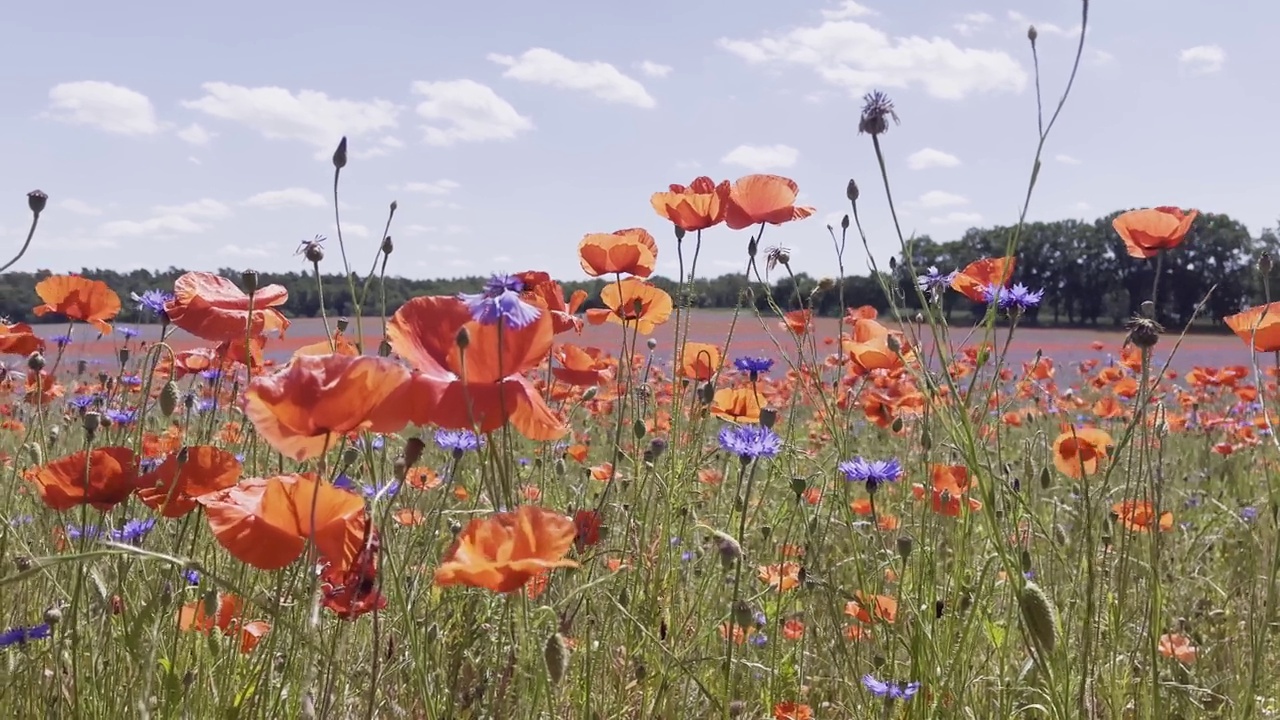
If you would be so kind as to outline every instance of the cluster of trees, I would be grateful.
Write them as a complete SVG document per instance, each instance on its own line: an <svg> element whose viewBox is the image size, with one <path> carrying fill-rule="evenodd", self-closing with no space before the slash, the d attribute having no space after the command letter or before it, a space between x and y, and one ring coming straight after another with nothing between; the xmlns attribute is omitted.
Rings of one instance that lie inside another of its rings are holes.
<svg viewBox="0 0 1280 720"><path fill-rule="evenodd" d="M1246 306L1262 302L1264 292L1257 262L1268 251L1280 261L1280 228L1253 237L1242 223L1222 214L1202 213L1181 246L1167 253L1159 263L1160 281L1155 284L1156 260L1130 259L1111 225L1116 212L1089 223L1072 220L1024 225L1018 240L1015 280L1045 293L1041 306L1022 321L1042 325L1122 325L1158 287L1158 318L1174 326L1187 323L1199 303L1206 302L1201 318L1214 323ZM882 287L891 287L907 307L919 307L910 268L922 273L932 266L946 273L979 258L1003 255L1014 232L1013 227L971 228L959 239L941 244L926 236L912 240L909 259L899 255L880 278L851 275L827 290L814 293L821 280L801 272L793 277L781 267L774 268L764 286L758 278L735 274L697 280L684 300L698 308L733 308L746 297L764 310L771 300L788 311L806 305L822 315L839 314L842 298L845 306L870 305L884 311L888 306ZM380 286L375 278L363 307L367 314L380 314L384 296L388 314L412 296L476 291L483 283L483 277L419 280L393 277ZM184 270L155 271L86 270L81 274L107 282L125 301L124 319L138 319L128 297L152 289L169 289ZM30 311L39 301L32 288L48 271L34 273L10 272L0 275L0 314L11 321L40 322ZM321 296L314 276L304 272L260 273L260 284L279 283L290 291L283 311L291 317L315 317L320 314ZM325 309L331 317L350 315L356 311L347 280L343 275L323 275ZM955 293L946 294L947 313L982 313L984 308ZM598 307L603 280L565 283L566 294L584 288L590 296L587 307ZM675 280L655 277L654 282L675 297L681 296ZM240 270L224 269L218 273L238 281ZM846 266L861 265L861 257L845 257Z"/></svg>

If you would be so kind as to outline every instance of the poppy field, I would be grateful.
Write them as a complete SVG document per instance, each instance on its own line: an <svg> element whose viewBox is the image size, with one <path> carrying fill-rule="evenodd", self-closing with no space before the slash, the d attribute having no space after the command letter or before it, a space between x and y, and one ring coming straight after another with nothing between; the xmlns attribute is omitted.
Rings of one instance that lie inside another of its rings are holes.
<svg viewBox="0 0 1280 720"><path fill-rule="evenodd" d="M98 279L54 274L36 283L38 325L0 324L6 396L0 421L0 705L13 718L774 718L1279 718L1280 446L1273 431L1280 374L1280 303L1246 302L1216 337L1162 327L1149 303L1123 332L1043 331L1018 326L1042 292L1019 281L1017 232L1004 253L957 268L914 267L909 237L892 272L908 279L919 309L906 310L899 285L884 285L891 312L844 305L830 318L811 309L828 281L790 308L757 311L750 289L735 312L705 312L651 282L660 254L693 269L704 234L742 243L750 268L789 272L789 249L759 246L770 225L816 222L792 178L761 174L658 188L648 200L662 234L632 227L566 244L587 276L608 280L594 308L540 269L497 274L468 294L420 297L379 309L376 277L349 282L365 314L295 322L279 311L288 293L249 270L233 277L191 270L170 286L123 296ZM1122 213L1112 225L1133 263L1155 263L1186 240L1199 212L1159 206ZM881 159L898 116L887 96L867 95L858 128ZM858 218L875 204L871 182L891 186L881 161L881 176L850 184L841 234L865 248ZM951 302L985 303L986 314L974 325L950 325L943 310ZM343 247L358 263L391 255L390 241ZM32 234L49 198L29 194ZM336 179L348 162L345 138L332 158ZM1255 263L1268 289L1272 260ZM1057 114L1040 128L1043 149Z"/></svg>

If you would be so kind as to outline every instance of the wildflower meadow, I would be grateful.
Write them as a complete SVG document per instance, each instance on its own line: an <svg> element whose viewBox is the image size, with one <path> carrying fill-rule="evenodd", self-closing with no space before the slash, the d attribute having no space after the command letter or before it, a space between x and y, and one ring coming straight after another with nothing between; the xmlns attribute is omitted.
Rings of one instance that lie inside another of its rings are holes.
<svg viewBox="0 0 1280 720"><path fill-rule="evenodd" d="M584 274L604 281L598 295L569 291L544 271L498 268L483 286L388 305L385 283L395 273L394 202L381 241L344 239L339 198L348 140L333 153L334 240L312 239L298 249L315 275L323 338L277 355L295 320L281 311L290 291L245 272L187 271L167 286L125 293L87 275L43 275L32 312L63 335L17 321L0 325L0 351L7 355L0 433L0 707L13 718L774 718L1279 718L1280 447L1273 431L1280 370L1280 304L1270 304L1270 256L1251 260L1264 296L1240 299L1215 342L1253 360L1217 366L1179 362L1186 327L1162 327L1156 286L1122 335L1085 343L1067 360L1009 351L1045 288L1019 274L1020 237L1055 124L1069 121L1074 68L1054 99L1036 74L1037 145L1004 252L957 268L917 265L912 238L899 230L900 259L876 271L889 311L845 302L844 267L874 262L861 229L866 212L898 215L886 161L912 117L880 91L867 96L856 128L862 163L837 227L821 228L790 177L756 174L729 181L702 177L652 193L653 227L585 234L575 248ZM1198 210L1159 206L1119 214L1111 227L1134 267L1155 268L1193 236ZM694 320L691 292L704 239L743 247L743 290L712 331ZM808 254L831 252L838 274L779 304L766 278L790 275L793 250L769 245L771 226L813 224ZM350 317L327 312L320 263L341 264ZM8 271L35 242L48 196L29 193L30 232ZM659 256L679 259L674 293L652 282ZM955 323L945 308L960 301L984 308L973 325ZM109 351L87 358L73 338L97 337ZM575 253L574 244L545 240L548 253ZM1090 4L1083 1L1077 67ZM766 339L743 352L744 333Z"/></svg>

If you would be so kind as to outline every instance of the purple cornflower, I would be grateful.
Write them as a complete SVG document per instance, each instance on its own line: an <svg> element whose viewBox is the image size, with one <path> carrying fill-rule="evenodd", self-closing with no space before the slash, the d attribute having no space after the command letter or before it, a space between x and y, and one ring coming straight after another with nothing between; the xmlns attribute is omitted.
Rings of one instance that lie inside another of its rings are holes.
<svg viewBox="0 0 1280 720"><path fill-rule="evenodd" d="M470 430L437 430L434 439L437 446L444 450L450 451L455 459L461 457L466 451L476 451L484 447L485 441L483 437L478 436Z"/></svg>
<svg viewBox="0 0 1280 720"><path fill-rule="evenodd" d="M132 519L127 521L124 526L116 530L112 531L111 536L114 540L125 542L137 542L144 538L152 529L156 523L155 518L148 518L144 519Z"/></svg>
<svg viewBox="0 0 1280 720"><path fill-rule="evenodd" d="M139 331L133 328L127 327L117 327L116 329L127 341L139 335Z"/></svg>
<svg viewBox="0 0 1280 720"><path fill-rule="evenodd" d="M137 293L131 293L131 298L136 304L138 310L144 314L150 314L167 321L167 316L165 308L166 303L174 299L173 294L156 289L144 291L141 295Z"/></svg>
<svg viewBox="0 0 1280 720"><path fill-rule="evenodd" d="M1256 521L1258 514L1258 510L1256 507L1248 506L1243 508L1239 511L1239 515L1244 522L1252 523Z"/></svg>
<svg viewBox="0 0 1280 720"><path fill-rule="evenodd" d="M753 382L761 373L767 373L772 367L774 363L773 359L761 357L739 357L734 360L734 365L740 372L748 373Z"/></svg>
<svg viewBox="0 0 1280 720"><path fill-rule="evenodd" d="M220 377L221 373L218 369L209 369L208 370L204 370L199 373L201 378L207 382L211 383L215 381Z"/></svg>
<svg viewBox="0 0 1280 720"><path fill-rule="evenodd" d="M503 320L509 329L521 329L535 322L541 315L540 309L524 301L520 295L524 288L523 282L513 275L494 275L485 284L483 292L474 294L461 293L456 297L465 303L474 320L483 325L496 324Z"/></svg>
<svg viewBox="0 0 1280 720"><path fill-rule="evenodd" d="M340 473L332 482L332 486L339 489L355 492L355 483L349 476L344 473Z"/></svg>
<svg viewBox="0 0 1280 720"><path fill-rule="evenodd" d="M200 574L195 570L187 570L182 575L189 585L195 586L200 584Z"/></svg>
<svg viewBox="0 0 1280 720"><path fill-rule="evenodd" d="M51 634L51 628L49 624L43 622L42 624L28 627L20 626L12 628L0 633L0 649L16 645L23 645L29 641L49 638Z"/></svg>
<svg viewBox="0 0 1280 720"><path fill-rule="evenodd" d="M164 459L163 457L155 457L153 458L144 458L139 461L139 472L144 474L155 470L163 463Z"/></svg>
<svg viewBox="0 0 1280 720"><path fill-rule="evenodd" d="M1022 311L1038 306L1043 296L1044 291L1031 291L1025 286L1020 283L1007 288L991 285L983 287L983 295L985 300L988 304L995 303L999 309L1009 312Z"/></svg>
<svg viewBox="0 0 1280 720"><path fill-rule="evenodd" d="M133 423L137 418L137 412L134 410L120 409L107 409L102 414L115 425L128 425Z"/></svg>
<svg viewBox="0 0 1280 720"><path fill-rule="evenodd" d="M120 378L120 384L131 387L139 387L143 384L139 375L122 375Z"/></svg>
<svg viewBox="0 0 1280 720"><path fill-rule="evenodd" d="M383 449L385 443L384 436L380 434L374 434L368 446L374 451L379 451ZM357 440L357 446L361 448L365 448L365 440L362 438Z"/></svg>
<svg viewBox="0 0 1280 720"><path fill-rule="evenodd" d="M874 696L894 700L909 701L918 691L920 687L920 682L913 682L904 684L882 681L867 673L862 679L862 683Z"/></svg>
<svg viewBox="0 0 1280 720"><path fill-rule="evenodd" d="M743 464L762 458L773 458L780 452L782 445L781 438L770 429L759 425L726 425L721 430L718 437L721 448L738 456Z"/></svg>
<svg viewBox="0 0 1280 720"><path fill-rule="evenodd" d="M917 286L922 292L939 294L949 287L956 276L957 272L953 271L949 273L941 273L936 266L930 266L926 273L922 274L917 277Z"/></svg>
<svg viewBox="0 0 1280 720"><path fill-rule="evenodd" d="M73 342L73 338L69 335L60 335L54 336L49 339L57 348L62 349L69 345Z"/></svg>
<svg viewBox="0 0 1280 720"><path fill-rule="evenodd" d="M77 395L68 399L68 404L74 408L83 411L87 409L101 398L97 395Z"/></svg>
<svg viewBox="0 0 1280 720"><path fill-rule="evenodd" d="M902 467L898 459L878 460L867 460L861 457L856 457L852 460L839 463L838 469L844 476L847 481L865 483L868 493L874 493L879 484L896 481L902 473Z"/></svg>
<svg viewBox="0 0 1280 720"><path fill-rule="evenodd" d="M64 529L66 538L70 540L78 540L82 538L92 539L96 539L102 535L101 529L96 526L86 526L82 527L69 524Z"/></svg>
<svg viewBox="0 0 1280 720"><path fill-rule="evenodd" d="M400 482L394 480L384 485L362 485L362 492L365 497L376 500L385 497L392 497L396 495L400 488Z"/></svg>

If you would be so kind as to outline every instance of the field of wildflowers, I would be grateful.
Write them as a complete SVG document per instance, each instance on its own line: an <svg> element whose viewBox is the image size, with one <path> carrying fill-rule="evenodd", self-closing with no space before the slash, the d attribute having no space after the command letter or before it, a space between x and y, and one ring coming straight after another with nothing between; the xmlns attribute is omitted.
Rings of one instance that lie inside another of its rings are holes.
<svg viewBox="0 0 1280 720"><path fill-rule="evenodd" d="M123 299L103 282L66 274L40 281L36 311L116 338L114 356L95 367L22 323L0 326L0 352L26 358L24 367L6 371L0 512L0 703L9 717L340 718L1244 718L1276 716L1279 542L1273 418L1280 358L1280 304L1261 304L1226 320L1259 357L1246 367L1177 367L1179 337L1146 315L1134 318L1124 343L1095 343L1082 361L1008 358L1019 316L1041 295L1017 282L1017 234L1005 254L956 269L893 267L914 277L924 311L910 317L853 307L821 325L809 310L727 314L721 338L692 337L689 304L649 284L659 252L677 254L683 283L694 277L703 232L744 231L749 279L789 268L789 250L759 246L768 226L807 220L792 179L756 174L729 183L702 177L651 196L653 210L676 230L668 243L639 228L584 236L577 249L584 273L610 279L601 308L585 312L543 271L498 274L471 295L416 298L395 309L379 303L377 272L350 288L373 319L324 318L325 339L275 363L263 352L289 330L282 287L191 271L170 287ZM1126 212L1114 224L1135 262L1155 262L1184 239L1198 212L1166 207ZM887 96L868 95L859 128L881 160L895 111ZM939 310L955 292L989 307L975 328L949 328ZM842 268L847 237L860 239L859 186L849 183L850 214L832 234ZM750 326L770 339L771 353L735 353L735 335ZM613 326L614 346L581 345L584 326ZM112 324L129 315L156 321L154 331L123 333ZM1041 117L1039 154L1067 98L1071 82L1050 117ZM179 328L205 344L178 351L165 341ZM334 154L334 196L347 158L345 139ZM31 192L32 235L48 198ZM384 272L392 244L373 249Z"/></svg>

